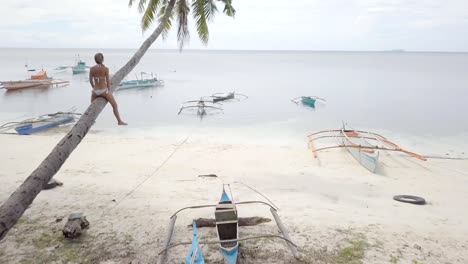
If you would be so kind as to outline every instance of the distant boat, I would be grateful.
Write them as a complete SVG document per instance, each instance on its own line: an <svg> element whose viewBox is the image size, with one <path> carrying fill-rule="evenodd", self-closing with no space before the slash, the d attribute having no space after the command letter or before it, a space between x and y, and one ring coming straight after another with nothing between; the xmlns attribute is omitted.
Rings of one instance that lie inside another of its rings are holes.
<svg viewBox="0 0 468 264"><path fill-rule="evenodd" d="M87 67L85 62L81 60L79 55L76 55L75 59L76 63L74 66L61 66L54 69L55 70L61 71L62 70L67 70L65 69L70 68L72 69L72 73L73 75L77 74L86 73L89 67L88 65Z"/></svg>
<svg viewBox="0 0 468 264"><path fill-rule="evenodd" d="M297 104L299 104L299 102L306 106L308 106L314 108L315 108L315 104L317 100L321 100L325 102L326 102L326 100L316 96L303 96L292 99L291 101Z"/></svg>
<svg viewBox="0 0 468 264"><path fill-rule="evenodd" d="M163 80L159 80L153 75L155 74L151 73L151 78L144 79L143 76L148 74L144 72L141 72L141 79L136 78L135 80L124 81L122 82L118 85L116 90L132 89L139 88L145 88L159 86L165 85Z"/></svg>
<svg viewBox="0 0 468 264"><path fill-rule="evenodd" d="M78 74L85 73L88 67L87 67L85 62L81 60L78 60L76 65L72 67L72 73L74 74Z"/></svg>
<svg viewBox="0 0 468 264"><path fill-rule="evenodd" d="M68 81L59 80L55 80L52 78L48 77L46 71L42 70L37 73L32 75L30 79L23 80L19 81L0 81L1 86L8 91L30 88L45 88L51 86L65 85L69 83Z"/></svg>

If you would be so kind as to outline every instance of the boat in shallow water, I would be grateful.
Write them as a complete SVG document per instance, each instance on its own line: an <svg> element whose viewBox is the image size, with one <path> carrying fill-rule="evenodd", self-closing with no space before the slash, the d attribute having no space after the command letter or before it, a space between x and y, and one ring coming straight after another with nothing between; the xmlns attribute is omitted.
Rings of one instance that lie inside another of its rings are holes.
<svg viewBox="0 0 468 264"><path fill-rule="evenodd" d="M75 120L75 116L80 114L72 112L56 112L58 113L48 114L42 115L34 118L28 119L18 122L9 122L0 126L0 133L15 134L14 132L8 132L14 130L17 134L22 135L28 135L39 132L47 130L51 128L59 126L65 124L71 123Z"/></svg>
<svg viewBox="0 0 468 264"><path fill-rule="evenodd" d="M150 74L152 78L143 78L144 75L148 75L147 73L143 72L141 74L141 79L136 78L135 80L124 81L119 84L116 89L117 90L131 89L140 88L146 88L151 87L160 86L164 85L164 81L156 78L153 73Z"/></svg>
<svg viewBox="0 0 468 264"><path fill-rule="evenodd" d="M72 68L72 72L73 74L77 74L86 73L88 67L87 67L85 62L81 60L78 60L76 65L71 67Z"/></svg>
<svg viewBox="0 0 468 264"><path fill-rule="evenodd" d="M325 102L326 102L326 100L316 96L303 96L292 99L291 101L297 104L302 103L302 105L308 106L314 108L315 108L315 103L316 105L317 100L321 100Z"/></svg>
<svg viewBox="0 0 468 264"><path fill-rule="evenodd" d="M66 85L70 82L61 80L55 80L52 78L48 77L46 71L41 70L37 73L32 75L30 79L23 80L19 81L0 81L1 86L8 91L20 90L30 88L46 88L52 86Z"/></svg>

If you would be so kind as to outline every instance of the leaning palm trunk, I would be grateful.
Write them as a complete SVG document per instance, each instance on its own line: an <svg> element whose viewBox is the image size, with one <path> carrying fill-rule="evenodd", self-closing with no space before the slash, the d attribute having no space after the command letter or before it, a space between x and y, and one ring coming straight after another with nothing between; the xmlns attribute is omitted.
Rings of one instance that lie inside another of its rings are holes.
<svg viewBox="0 0 468 264"><path fill-rule="evenodd" d="M19 187L0 208L0 241L4 238L8 232L15 224L42 189L52 178L58 171L72 152L86 135L92 125L107 103L105 99L99 97L91 103L91 104L71 130L55 147L49 155L45 159ZM131 72L150 47L163 31L172 11L176 0L170 0L158 27L155 30L144 42L131 59L119 70L115 74L111 79L112 92L127 74Z"/></svg>

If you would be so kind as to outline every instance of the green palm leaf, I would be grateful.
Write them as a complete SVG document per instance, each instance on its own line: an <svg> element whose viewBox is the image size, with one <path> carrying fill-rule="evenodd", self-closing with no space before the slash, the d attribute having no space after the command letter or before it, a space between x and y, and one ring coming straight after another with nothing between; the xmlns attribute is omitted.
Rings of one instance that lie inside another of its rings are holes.
<svg viewBox="0 0 468 264"><path fill-rule="evenodd" d="M174 13L171 13L163 29L162 34L162 38L165 39L168 37L168 34L172 25L172 21L174 16ZM161 7L158 13L159 22L162 23L163 23L163 19L166 11L167 5L168 0L163 0L162 6Z"/></svg>
<svg viewBox="0 0 468 264"><path fill-rule="evenodd" d="M216 6L213 0L194 0L192 4L193 17L194 17L197 29L198 35L203 44L208 44L209 35L208 24L206 23L212 19L217 10Z"/></svg>
<svg viewBox="0 0 468 264"><path fill-rule="evenodd" d="M182 50L184 44L189 38L188 19L188 15L190 11L190 9L188 5L187 0L180 0L177 2L176 9L178 21L178 27L177 36L180 50Z"/></svg>
<svg viewBox="0 0 468 264"><path fill-rule="evenodd" d="M141 22L142 28L144 31L149 28L149 27L152 23L154 21L155 15L158 9L158 8L162 1L160 0L150 0L145 10L144 4L145 4L147 0L140 0L139 11L141 12L144 10L143 16Z"/></svg>
<svg viewBox="0 0 468 264"><path fill-rule="evenodd" d="M225 4L223 12L227 15L234 18L236 11L232 5L232 0L219 0L221 1Z"/></svg>

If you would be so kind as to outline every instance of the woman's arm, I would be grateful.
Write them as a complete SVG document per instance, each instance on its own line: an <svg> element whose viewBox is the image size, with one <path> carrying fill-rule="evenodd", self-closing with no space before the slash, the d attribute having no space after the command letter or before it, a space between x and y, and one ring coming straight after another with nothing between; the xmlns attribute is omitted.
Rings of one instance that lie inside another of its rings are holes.
<svg viewBox="0 0 468 264"><path fill-rule="evenodd" d="M94 89L95 83L94 85L94 81L92 75L92 70L90 69L89 77L89 81L92 88Z"/></svg>
<svg viewBox="0 0 468 264"><path fill-rule="evenodd" d="M109 79L109 70L106 66L106 76L105 74L106 79L107 87L110 93L111 89L111 85Z"/></svg>

